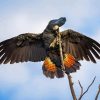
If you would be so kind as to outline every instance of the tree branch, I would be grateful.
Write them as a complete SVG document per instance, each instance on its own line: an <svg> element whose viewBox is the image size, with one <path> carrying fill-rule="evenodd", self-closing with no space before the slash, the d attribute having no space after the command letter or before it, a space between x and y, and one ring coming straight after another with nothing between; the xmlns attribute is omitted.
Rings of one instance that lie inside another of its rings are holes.
<svg viewBox="0 0 100 100"><path fill-rule="evenodd" d="M100 83L98 89L95 99L95 100L99 100L98 99L100 92Z"/></svg>
<svg viewBox="0 0 100 100"><path fill-rule="evenodd" d="M78 81L79 85L81 89L81 91L80 96L78 100L80 100L81 97L83 93L83 87L80 82L78 79Z"/></svg>
<svg viewBox="0 0 100 100"><path fill-rule="evenodd" d="M93 84L96 78L96 75L93 80L86 90L86 91L83 92L83 88L79 80L80 89L81 87L81 92L80 96L78 100L82 100L81 99L88 91Z"/></svg>
<svg viewBox="0 0 100 100"><path fill-rule="evenodd" d="M65 71L65 67L63 61L63 57L62 46L61 42L62 43L61 39L61 35L59 31L59 29L57 32L58 36L59 48L61 60L62 66L62 70ZM67 75L69 82L71 92L73 99L73 100L77 100L74 89L72 79L70 74L67 74Z"/></svg>
<svg viewBox="0 0 100 100"><path fill-rule="evenodd" d="M73 100L77 100L74 89L73 85L72 78L70 74L67 74L68 79L70 87L71 92L73 99Z"/></svg>
<svg viewBox="0 0 100 100"><path fill-rule="evenodd" d="M62 67L62 69L65 73L65 68L63 60L63 55L62 46L61 35L59 31L60 30L56 31L58 35L59 48L61 61ZM68 79L71 92L73 99L73 100L77 100L76 96L73 85L72 78L70 74L67 74ZM77 81L79 82L80 89L81 87L81 92L78 100L82 100L81 99L88 91L94 82L96 78L95 76L93 80L91 83L86 90L86 91L83 92L83 88L80 82L81 81ZM98 96L100 92L100 88L99 86L99 90L96 97L98 98ZM96 98L95 100L97 100Z"/></svg>

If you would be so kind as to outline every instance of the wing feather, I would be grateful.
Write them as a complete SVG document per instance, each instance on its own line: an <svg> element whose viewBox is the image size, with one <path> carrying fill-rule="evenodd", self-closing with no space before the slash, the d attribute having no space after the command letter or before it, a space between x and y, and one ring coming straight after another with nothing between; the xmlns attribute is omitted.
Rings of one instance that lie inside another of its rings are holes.
<svg viewBox="0 0 100 100"><path fill-rule="evenodd" d="M79 55L80 53L80 57L79 59L77 54L77 56L78 60L82 59L83 61L84 53L84 52L81 47L80 44L78 44L76 45L76 49L78 49ZM79 47L77 47L77 46L78 46Z"/></svg>
<svg viewBox="0 0 100 100"><path fill-rule="evenodd" d="M96 63L95 57L98 59L100 59L100 44L96 41L80 33L69 29L70 30L68 30L61 32L62 36L62 43L64 44L64 48L66 48L62 50L66 50L64 52L72 54L77 60L83 60L83 58L87 60L87 61L91 61L90 60L95 63Z"/></svg>
<svg viewBox="0 0 100 100"><path fill-rule="evenodd" d="M7 64L9 61L11 64L15 63L24 62L31 61L35 62L39 61L43 61L45 59L46 55L46 51L43 45L43 41L42 40L41 35L34 34L30 33L24 33L26 34L22 34L13 38L6 40L0 43L0 64L2 63Z"/></svg>
<svg viewBox="0 0 100 100"><path fill-rule="evenodd" d="M94 48L90 48L91 52L93 52L93 53L97 59L100 59L100 57L98 53L96 52Z"/></svg>

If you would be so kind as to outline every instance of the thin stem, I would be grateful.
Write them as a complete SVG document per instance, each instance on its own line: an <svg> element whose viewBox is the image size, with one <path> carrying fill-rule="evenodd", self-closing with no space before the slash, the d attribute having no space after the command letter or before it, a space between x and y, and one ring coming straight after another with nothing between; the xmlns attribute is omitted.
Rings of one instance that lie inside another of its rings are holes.
<svg viewBox="0 0 100 100"><path fill-rule="evenodd" d="M82 92L78 100L81 100L82 98L88 91L93 84L96 78L96 75L86 90L85 92L84 90L83 94ZM81 93L83 90L83 88L80 82L79 84L81 88Z"/></svg>
<svg viewBox="0 0 100 100"><path fill-rule="evenodd" d="M100 92L100 85L99 85L97 94L95 98L95 100L99 100L98 99Z"/></svg>
<svg viewBox="0 0 100 100"><path fill-rule="evenodd" d="M73 99L73 100L77 100L74 89L73 85L72 78L70 74L67 74L67 75L69 82L71 92Z"/></svg>
<svg viewBox="0 0 100 100"><path fill-rule="evenodd" d="M59 29L57 32L58 36L59 46L60 54L62 66L62 70L65 71L65 65L64 67L63 57L62 46L61 42L62 43L61 39L61 35L59 31ZM67 74L67 75L69 82L71 92L73 99L73 100L77 100L74 89L72 80L71 75Z"/></svg>
<svg viewBox="0 0 100 100"><path fill-rule="evenodd" d="M81 100L81 97L83 93L83 87L80 82L78 79L78 82L81 89L81 92L78 100Z"/></svg>
<svg viewBox="0 0 100 100"><path fill-rule="evenodd" d="M60 55L62 65L62 69L65 70L65 67L63 61L64 57L63 59L63 55L62 46L61 35L59 31L58 36L59 45Z"/></svg>

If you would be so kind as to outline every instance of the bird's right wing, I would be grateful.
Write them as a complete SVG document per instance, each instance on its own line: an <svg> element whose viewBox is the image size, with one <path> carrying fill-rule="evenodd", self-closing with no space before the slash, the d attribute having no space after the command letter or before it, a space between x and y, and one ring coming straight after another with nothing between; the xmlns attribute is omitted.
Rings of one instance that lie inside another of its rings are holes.
<svg viewBox="0 0 100 100"><path fill-rule="evenodd" d="M34 61L32 62L42 61L44 60L46 56L46 52L44 47L43 42L41 38L41 35L39 35L31 33L24 33L26 34L22 34L18 36L12 38L4 41L0 43L0 64L3 63L5 64L9 62L12 64L16 62L17 63L21 62Z"/></svg>
<svg viewBox="0 0 100 100"><path fill-rule="evenodd" d="M70 30L66 30L60 33L62 33L62 41L65 51L64 49L65 53L73 55L77 60L83 60L84 58L88 61L92 61L92 62L96 63L95 57L98 59L100 59L100 44L96 41L91 38L88 37L80 33L69 29Z"/></svg>

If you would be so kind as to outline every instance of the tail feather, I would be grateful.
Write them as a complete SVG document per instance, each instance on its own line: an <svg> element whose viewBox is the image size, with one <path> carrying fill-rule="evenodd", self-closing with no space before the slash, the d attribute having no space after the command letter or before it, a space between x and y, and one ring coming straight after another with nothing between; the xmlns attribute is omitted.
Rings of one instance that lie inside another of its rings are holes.
<svg viewBox="0 0 100 100"><path fill-rule="evenodd" d="M75 72L80 69L81 64L77 61L75 59L72 55L68 54L65 54L64 59L65 72L68 74L74 72Z"/></svg>
<svg viewBox="0 0 100 100"><path fill-rule="evenodd" d="M64 77L64 73L62 69L60 68L62 67L58 67L49 57L47 57L44 62L43 66L42 67L43 73L45 76L53 79L55 77L60 78ZM67 74L71 74L69 73L75 72L80 69L81 64L70 54L66 54L64 55L64 59L65 73Z"/></svg>
<svg viewBox="0 0 100 100"><path fill-rule="evenodd" d="M64 77L64 74L62 70L57 67L56 66L51 60L50 58L46 58L42 67L43 73L46 77L54 78L56 76L58 78Z"/></svg>

